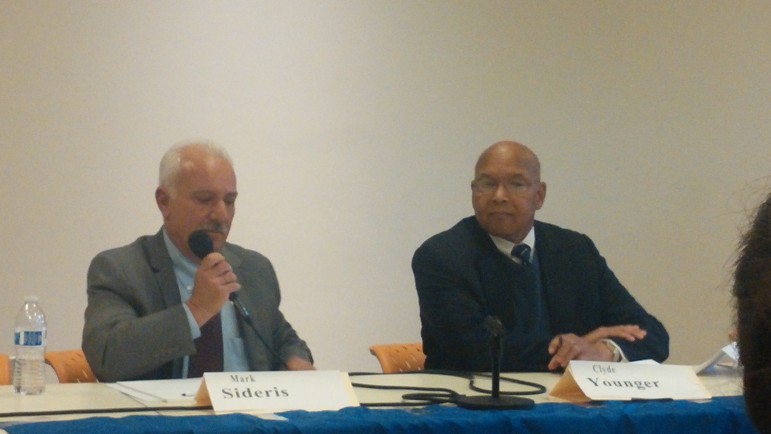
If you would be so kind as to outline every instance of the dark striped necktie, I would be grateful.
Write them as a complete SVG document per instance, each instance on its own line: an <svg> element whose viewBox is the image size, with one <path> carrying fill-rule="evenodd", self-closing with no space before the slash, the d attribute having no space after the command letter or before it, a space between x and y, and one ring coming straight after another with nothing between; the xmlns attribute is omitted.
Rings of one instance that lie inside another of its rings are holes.
<svg viewBox="0 0 771 434"><path fill-rule="evenodd" d="M531 249L527 244L518 244L512 249L511 254L514 257L518 258L521 262L522 265L530 265L531 263L530 257Z"/></svg>

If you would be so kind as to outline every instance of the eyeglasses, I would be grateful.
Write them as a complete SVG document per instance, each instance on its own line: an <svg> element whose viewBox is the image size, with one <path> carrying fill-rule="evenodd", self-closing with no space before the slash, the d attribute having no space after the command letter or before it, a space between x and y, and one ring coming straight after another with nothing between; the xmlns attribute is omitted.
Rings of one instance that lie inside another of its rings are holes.
<svg viewBox="0 0 771 434"><path fill-rule="evenodd" d="M491 194L497 191L501 183L494 179L485 177L483 178L473 180L471 184L473 191L480 194ZM530 188L534 184L520 179L505 181L502 184L506 193L509 194L519 195L521 196L527 194Z"/></svg>

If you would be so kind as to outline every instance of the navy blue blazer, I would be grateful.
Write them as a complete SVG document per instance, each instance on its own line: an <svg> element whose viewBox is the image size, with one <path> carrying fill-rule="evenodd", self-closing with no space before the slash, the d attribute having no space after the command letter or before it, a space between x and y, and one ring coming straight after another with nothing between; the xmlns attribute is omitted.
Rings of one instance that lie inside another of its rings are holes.
<svg viewBox="0 0 771 434"><path fill-rule="evenodd" d="M488 316L498 316L506 328L502 349L501 370L510 372L545 371L551 357L548 353L548 344L555 335L566 333L585 334L601 326L635 324L648 331L645 339L633 343L614 338L629 360L652 359L661 362L668 357L669 336L663 325L637 302L614 275L590 239L585 235L542 222L535 221L536 251L549 330L540 330L528 322L531 313L522 296L523 268L502 254L473 216L464 219L450 229L431 237L418 248L413 257L412 264L420 304L421 332L426 360L426 368L468 371L491 371L490 333L484 322Z"/></svg>

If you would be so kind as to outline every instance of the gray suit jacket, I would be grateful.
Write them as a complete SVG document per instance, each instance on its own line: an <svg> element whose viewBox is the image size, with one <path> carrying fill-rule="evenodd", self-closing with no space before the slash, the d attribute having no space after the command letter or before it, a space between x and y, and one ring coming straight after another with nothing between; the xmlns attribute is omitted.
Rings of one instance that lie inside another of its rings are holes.
<svg viewBox="0 0 771 434"><path fill-rule="evenodd" d="M82 345L87 359L96 376L102 381L177 378L182 376L183 357L195 353L195 348L185 312L182 306L173 265L164 243L162 231L154 235L141 237L129 245L99 253L91 262L87 278L87 304ZM251 314L252 321L260 336L239 317L239 327L251 371L282 369L286 360L293 355L312 361L311 353L305 342L301 340L279 310L280 292L276 274L269 260L259 253L226 242L222 253L231 265L242 286L238 296Z"/></svg>

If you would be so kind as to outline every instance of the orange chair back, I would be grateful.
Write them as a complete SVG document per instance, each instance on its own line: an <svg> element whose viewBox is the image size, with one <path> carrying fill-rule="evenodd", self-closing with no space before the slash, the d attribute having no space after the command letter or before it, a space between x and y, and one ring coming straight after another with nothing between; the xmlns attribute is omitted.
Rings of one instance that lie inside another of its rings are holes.
<svg viewBox="0 0 771 434"><path fill-rule="evenodd" d="M402 343L400 344L392 344L374 345L369 348L370 352L377 358L381 366L383 373L392 373L422 371L424 368L426 356L423 352L422 343Z"/></svg>
<svg viewBox="0 0 771 434"><path fill-rule="evenodd" d="M10 360L9 356L4 354L0 354L0 385L11 385L11 375Z"/></svg>
<svg viewBox="0 0 771 434"><path fill-rule="evenodd" d="M54 370L60 383L75 383L98 382L88 363L82 350L77 348L76 350L68 350L49 352L45 353L45 360Z"/></svg>

